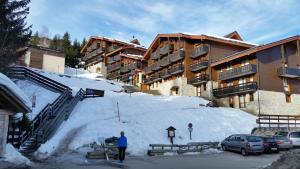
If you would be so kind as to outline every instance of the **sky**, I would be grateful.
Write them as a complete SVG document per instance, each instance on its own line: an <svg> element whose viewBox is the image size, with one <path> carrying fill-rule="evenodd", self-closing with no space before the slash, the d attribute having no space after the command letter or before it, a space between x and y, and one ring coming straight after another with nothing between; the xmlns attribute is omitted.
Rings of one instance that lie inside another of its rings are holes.
<svg viewBox="0 0 300 169"><path fill-rule="evenodd" d="M128 41L134 36L139 39L142 45L148 47L158 33L178 33L205 34L223 36L236 30L242 37L246 41L259 44L263 44L291 36L300 34L300 0L160 0L162 1L154 0L31 0L30 7L30 12L27 19L27 23L32 25L33 32L39 31L42 34L51 38L56 34L62 34L67 31L70 33L72 40L76 39L81 41L84 37L88 39L91 36L103 36Z"/></svg>

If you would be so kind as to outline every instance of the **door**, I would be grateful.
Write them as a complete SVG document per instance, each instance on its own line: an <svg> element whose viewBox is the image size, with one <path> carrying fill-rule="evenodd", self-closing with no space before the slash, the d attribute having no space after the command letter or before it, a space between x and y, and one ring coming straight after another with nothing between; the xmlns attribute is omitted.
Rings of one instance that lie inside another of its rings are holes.
<svg viewBox="0 0 300 169"><path fill-rule="evenodd" d="M246 107L245 102L245 95L243 94L241 95L239 95L239 107L241 108L245 108Z"/></svg>

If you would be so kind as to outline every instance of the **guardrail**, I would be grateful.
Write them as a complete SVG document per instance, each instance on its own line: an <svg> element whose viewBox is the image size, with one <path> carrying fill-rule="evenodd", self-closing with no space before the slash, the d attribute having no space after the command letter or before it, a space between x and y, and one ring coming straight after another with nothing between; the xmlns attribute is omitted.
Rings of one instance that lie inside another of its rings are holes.
<svg viewBox="0 0 300 169"><path fill-rule="evenodd" d="M184 145L174 144L152 144L148 145L152 148L146 153L150 156L158 155L162 155L165 153L171 152L172 153L182 154L190 152L200 152L206 149L213 148L217 148L219 142L192 142L194 143L189 143Z"/></svg>

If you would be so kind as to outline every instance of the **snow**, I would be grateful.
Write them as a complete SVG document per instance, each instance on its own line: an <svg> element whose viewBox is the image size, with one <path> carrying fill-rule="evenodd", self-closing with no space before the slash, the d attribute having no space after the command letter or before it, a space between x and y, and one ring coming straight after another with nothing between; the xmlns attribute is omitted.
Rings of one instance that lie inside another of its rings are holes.
<svg viewBox="0 0 300 169"><path fill-rule="evenodd" d="M4 156L4 161L6 161L14 164L19 166L20 165L24 165L24 164L28 166L32 165L31 164L30 160L25 157L19 152L10 144L7 144L6 146L6 150Z"/></svg>
<svg viewBox="0 0 300 169"><path fill-rule="evenodd" d="M16 85L21 89L30 100L33 100L33 97L36 96L36 103L35 107L32 107L32 112L28 114L28 116L31 120L49 103L53 103L55 99L59 97L60 93L56 93L46 89L30 81L26 80L15 80Z"/></svg>
<svg viewBox="0 0 300 169"><path fill-rule="evenodd" d="M31 107L31 103L29 99L19 87L12 81L6 76L4 74L0 73L0 84L4 85L5 86L9 89L21 100L22 100L25 105L29 108Z"/></svg>
<svg viewBox="0 0 300 169"><path fill-rule="evenodd" d="M166 128L173 126L177 129L174 143L179 144L185 144L189 142L214 141L220 141L230 134L243 133L248 134L256 125L255 121L256 117L238 109L226 108L214 108L202 106L208 104L207 100L198 97L178 96L154 96L143 93L134 93L131 95L120 92L124 84L114 82L100 78L90 79L88 74L83 73L81 77L74 77L74 75L64 75L46 72L36 69L32 69L50 78L58 81L76 90L80 88L92 88L105 90L105 97L92 98L88 98L84 100L77 105L67 121L62 124L56 134L49 140L39 148L37 154L46 157L62 149L79 152L87 145L93 142L101 143L106 138L120 135L120 131L124 131L128 139L128 152L133 155L145 155L149 148L149 144L169 144ZM189 140L188 123L193 123L193 127L192 140ZM118 115L120 113L120 122Z"/></svg>

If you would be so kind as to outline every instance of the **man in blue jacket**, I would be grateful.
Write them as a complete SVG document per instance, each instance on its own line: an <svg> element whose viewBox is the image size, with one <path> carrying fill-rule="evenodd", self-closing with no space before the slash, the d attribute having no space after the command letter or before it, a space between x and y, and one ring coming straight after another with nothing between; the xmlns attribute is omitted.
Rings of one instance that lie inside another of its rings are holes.
<svg viewBox="0 0 300 169"><path fill-rule="evenodd" d="M121 137L119 137L118 142L119 158L120 162L122 163L125 158L125 153L127 146L127 139L124 135L124 134L123 130L121 133Z"/></svg>

